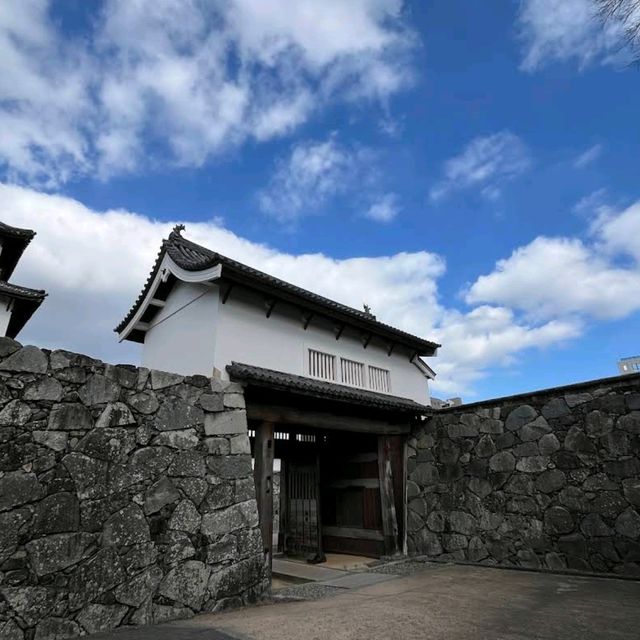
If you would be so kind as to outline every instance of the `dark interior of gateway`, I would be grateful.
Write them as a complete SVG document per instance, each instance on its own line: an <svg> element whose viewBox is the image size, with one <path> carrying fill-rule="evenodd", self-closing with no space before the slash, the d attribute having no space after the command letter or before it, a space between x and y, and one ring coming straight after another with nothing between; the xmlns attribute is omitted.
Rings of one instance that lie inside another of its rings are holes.
<svg viewBox="0 0 640 640"><path fill-rule="evenodd" d="M273 543L273 552L317 563L323 561L326 553L340 553L376 558L402 550L404 537L404 436L361 433L249 421L258 504L265 546Z"/></svg>

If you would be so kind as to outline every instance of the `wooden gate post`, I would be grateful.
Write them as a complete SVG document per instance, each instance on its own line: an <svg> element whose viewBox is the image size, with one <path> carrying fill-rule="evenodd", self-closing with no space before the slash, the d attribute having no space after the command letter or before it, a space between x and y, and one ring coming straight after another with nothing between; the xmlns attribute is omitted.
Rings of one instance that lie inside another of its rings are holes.
<svg viewBox="0 0 640 640"><path fill-rule="evenodd" d="M254 453L254 477L256 489L256 495L265 559L271 572L272 561L273 533L273 471L274 449L274 423L264 421L256 429Z"/></svg>
<svg viewBox="0 0 640 640"><path fill-rule="evenodd" d="M388 555L394 555L398 553L398 523L396 511L396 502L394 494L394 481L391 462L392 456L391 448L392 446L392 438L385 436L378 436L378 456L379 476L382 519L385 553Z"/></svg>

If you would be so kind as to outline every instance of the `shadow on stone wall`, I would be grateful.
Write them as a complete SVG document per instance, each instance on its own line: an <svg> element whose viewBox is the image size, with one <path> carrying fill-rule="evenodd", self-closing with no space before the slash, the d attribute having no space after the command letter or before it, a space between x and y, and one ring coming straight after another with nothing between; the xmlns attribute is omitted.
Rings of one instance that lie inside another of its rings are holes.
<svg viewBox="0 0 640 640"><path fill-rule="evenodd" d="M188 377L124 365L111 366L85 356L62 351L49 352L1 338L0 347L0 637L5 640L61 638L130 625L155 623L256 600L269 588L263 562L243 395L240 386L196 376Z"/></svg>
<svg viewBox="0 0 640 640"><path fill-rule="evenodd" d="M637 375L599 381L446 410L429 419L409 440L408 525L408 551L441 559L548 569L620 574L640 577L640 380Z"/></svg>

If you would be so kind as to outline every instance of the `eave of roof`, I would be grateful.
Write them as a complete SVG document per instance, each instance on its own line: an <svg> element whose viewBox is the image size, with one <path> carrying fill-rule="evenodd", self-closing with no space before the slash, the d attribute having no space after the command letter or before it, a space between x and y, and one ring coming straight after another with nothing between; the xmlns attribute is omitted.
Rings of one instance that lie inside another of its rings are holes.
<svg viewBox="0 0 640 640"><path fill-rule="evenodd" d="M0 294L18 299L42 301L48 294L43 290L37 290L9 283L3 280L0 280Z"/></svg>
<svg viewBox="0 0 640 640"><path fill-rule="evenodd" d="M28 245L36 234L35 231L11 226L0 221L0 238L2 238L2 249L0 253L0 277L6 281L10 278L22 255Z"/></svg>
<svg viewBox="0 0 640 640"><path fill-rule="evenodd" d="M0 295L8 297L13 300L13 306L8 326L6 331L6 335L11 338L15 338L42 303L47 294L44 290L38 290L19 286L0 280Z"/></svg>
<svg viewBox="0 0 640 640"><path fill-rule="evenodd" d="M3 222L0 222L0 235L12 236L12 237L24 239L30 241L36 235L35 231L29 229L16 227L9 225Z"/></svg>
<svg viewBox="0 0 640 640"><path fill-rule="evenodd" d="M265 291L292 304L297 304L341 322L352 325L362 330L402 344L415 351L417 355L433 355L440 345L411 334L376 320L371 315L329 299L255 269L183 238L180 234L181 228L177 227L163 243L155 263L142 291L134 304L115 331L121 333L132 320L146 296L157 274L166 253L182 270L195 272L201 271L218 264L223 265L223 279L227 279L248 287Z"/></svg>
<svg viewBox="0 0 640 640"><path fill-rule="evenodd" d="M232 380L248 383L249 385L290 392L300 395L304 395L346 403L360 405L383 410L420 415L432 412L431 408L409 399L346 386L338 384L235 362L225 368Z"/></svg>

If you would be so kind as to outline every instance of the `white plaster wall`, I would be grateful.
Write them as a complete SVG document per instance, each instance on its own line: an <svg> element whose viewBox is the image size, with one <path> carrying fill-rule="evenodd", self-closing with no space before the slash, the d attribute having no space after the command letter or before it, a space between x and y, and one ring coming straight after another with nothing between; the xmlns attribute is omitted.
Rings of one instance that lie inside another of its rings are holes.
<svg viewBox="0 0 640 640"><path fill-rule="evenodd" d="M351 334L347 329L337 341L331 325L314 318L305 332L299 311L282 303L276 306L271 316L267 319L262 299L247 292L234 289L226 304L220 304L216 336L215 367L226 374L225 368L230 362L235 361L300 375L307 375L308 348L314 349L386 369L391 373L391 394L410 398L422 403L429 403L428 380L414 364L410 363L408 353L397 351L388 356L385 346L376 343L375 337L365 350L358 333Z"/></svg>
<svg viewBox="0 0 640 640"><path fill-rule="evenodd" d="M199 374L211 376L213 368L219 296L218 287L179 282L173 289L164 306L152 321L152 328L147 331L143 348L142 363L146 367L188 375Z"/></svg>
<svg viewBox="0 0 640 640"><path fill-rule="evenodd" d="M346 330L337 341L331 323L315 317L305 331L300 311L283 303L278 303L268 319L263 298L245 290L234 288L225 305L220 302L218 286L208 287L178 282L169 296L165 306L152 322L153 328L147 332L143 349L143 366L185 374L211 375L215 366L227 380L226 366L234 361L304 376L309 374L307 353L310 348L389 370L391 377L391 394L412 399L423 404L429 404L428 380L416 366L409 362L409 354L399 348L389 356L385 346L373 339L365 350L358 333ZM185 306L205 292L204 296Z"/></svg>
<svg viewBox="0 0 640 640"><path fill-rule="evenodd" d="M4 296L0 296L0 336L6 336L9 323L11 318L12 312L10 309L11 305L11 299Z"/></svg>

